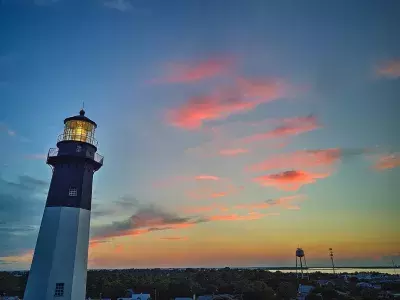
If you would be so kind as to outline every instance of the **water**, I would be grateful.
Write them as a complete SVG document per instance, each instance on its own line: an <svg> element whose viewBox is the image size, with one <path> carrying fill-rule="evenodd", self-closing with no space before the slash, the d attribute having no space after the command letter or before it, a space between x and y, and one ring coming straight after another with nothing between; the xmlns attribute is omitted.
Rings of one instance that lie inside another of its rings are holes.
<svg viewBox="0 0 400 300"><path fill-rule="evenodd" d="M386 268L335 268L335 272L338 274L343 273L356 273L356 272L360 273L373 272L384 273L393 275L400 274L400 269ZM333 272L332 268L308 268L307 272L310 273L316 272L327 273L333 273ZM274 272L279 271L285 273L295 272L295 269L270 269L267 271Z"/></svg>

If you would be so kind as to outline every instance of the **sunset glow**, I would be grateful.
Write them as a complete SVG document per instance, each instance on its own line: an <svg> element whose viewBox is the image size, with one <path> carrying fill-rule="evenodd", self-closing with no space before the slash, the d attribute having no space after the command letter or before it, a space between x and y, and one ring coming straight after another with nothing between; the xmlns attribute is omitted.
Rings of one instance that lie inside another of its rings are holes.
<svg viewBox="0 0 400 300"><path fill-rule="evenodd" d="M102 268L260 266L293 266L296 248L300 245L307 254L309 266L330 266L328 248L333 248L339 266L391 266L391 256L398 257L400 246L399 206L400 184L400 142L399 133L400 73L399 4L395 1L290 1L196 1L149 1L117 0L63 1L0 1L0 241L0 268L6 270L29 269L53 173L60 175L46 164L50 148L57 148L57 141L63 138L64 118L78 114L83 106L87 117L96 122L97 128L86 121L71 121L69 132L83 135L69 140L98 142L97 153L104 156L104 165L93 179L93 192L83 191L88 198L86 212L90 211L89 268ZM70 207L75 204L68 185L61 181ZM83 161L94 153L71 149Z"/></svg>

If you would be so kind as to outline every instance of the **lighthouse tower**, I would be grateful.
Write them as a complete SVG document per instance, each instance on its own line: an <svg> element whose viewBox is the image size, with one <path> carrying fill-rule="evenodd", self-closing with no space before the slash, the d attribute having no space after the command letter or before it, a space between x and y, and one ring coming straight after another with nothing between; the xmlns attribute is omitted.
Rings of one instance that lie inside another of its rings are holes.
<svg viewBox="0 0 400 300"><path fill-rule="evenodd" d="M84 300L86 293L86 284L90 221L93 174L103 166L103 157L96 153L97 149L97 142L94 137L94 133L97 126L95 122L85 116L85 111L81 110L79 115L64 119L64 132L58 137L57 148L51 148L48 153L47 162L53 169L52 177L45 208L24 296L24 300Z"/></svg>

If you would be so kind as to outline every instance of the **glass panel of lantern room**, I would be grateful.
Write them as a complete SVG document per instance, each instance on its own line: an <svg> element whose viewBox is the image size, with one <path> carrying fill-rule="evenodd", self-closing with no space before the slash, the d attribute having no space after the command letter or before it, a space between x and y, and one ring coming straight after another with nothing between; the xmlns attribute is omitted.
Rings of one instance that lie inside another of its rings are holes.
<svg viewBox="0 0 400 300"><path fill-rule="evenodd" d="M64 130L64 140L72 140L91 143L92 139L94 135L94 125L88 122L75 120L71 120L71 121L66 122Z"/></svg>

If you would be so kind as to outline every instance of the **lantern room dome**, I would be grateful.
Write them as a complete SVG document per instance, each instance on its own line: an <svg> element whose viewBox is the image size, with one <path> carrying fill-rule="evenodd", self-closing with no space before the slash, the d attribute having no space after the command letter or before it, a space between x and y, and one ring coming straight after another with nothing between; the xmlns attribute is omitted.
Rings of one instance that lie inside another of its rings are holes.
<svg viewBox="0 0 400 300"><path fill-rule="evenodd" d="M74 116L66 118L64 121L64 125L65 124L69 121L74 120L83 121L91 123L96 129L97 125L94 121L93 121L87 117L86 118L84 109L81 109L79 113L79 115Z"/></svg>

